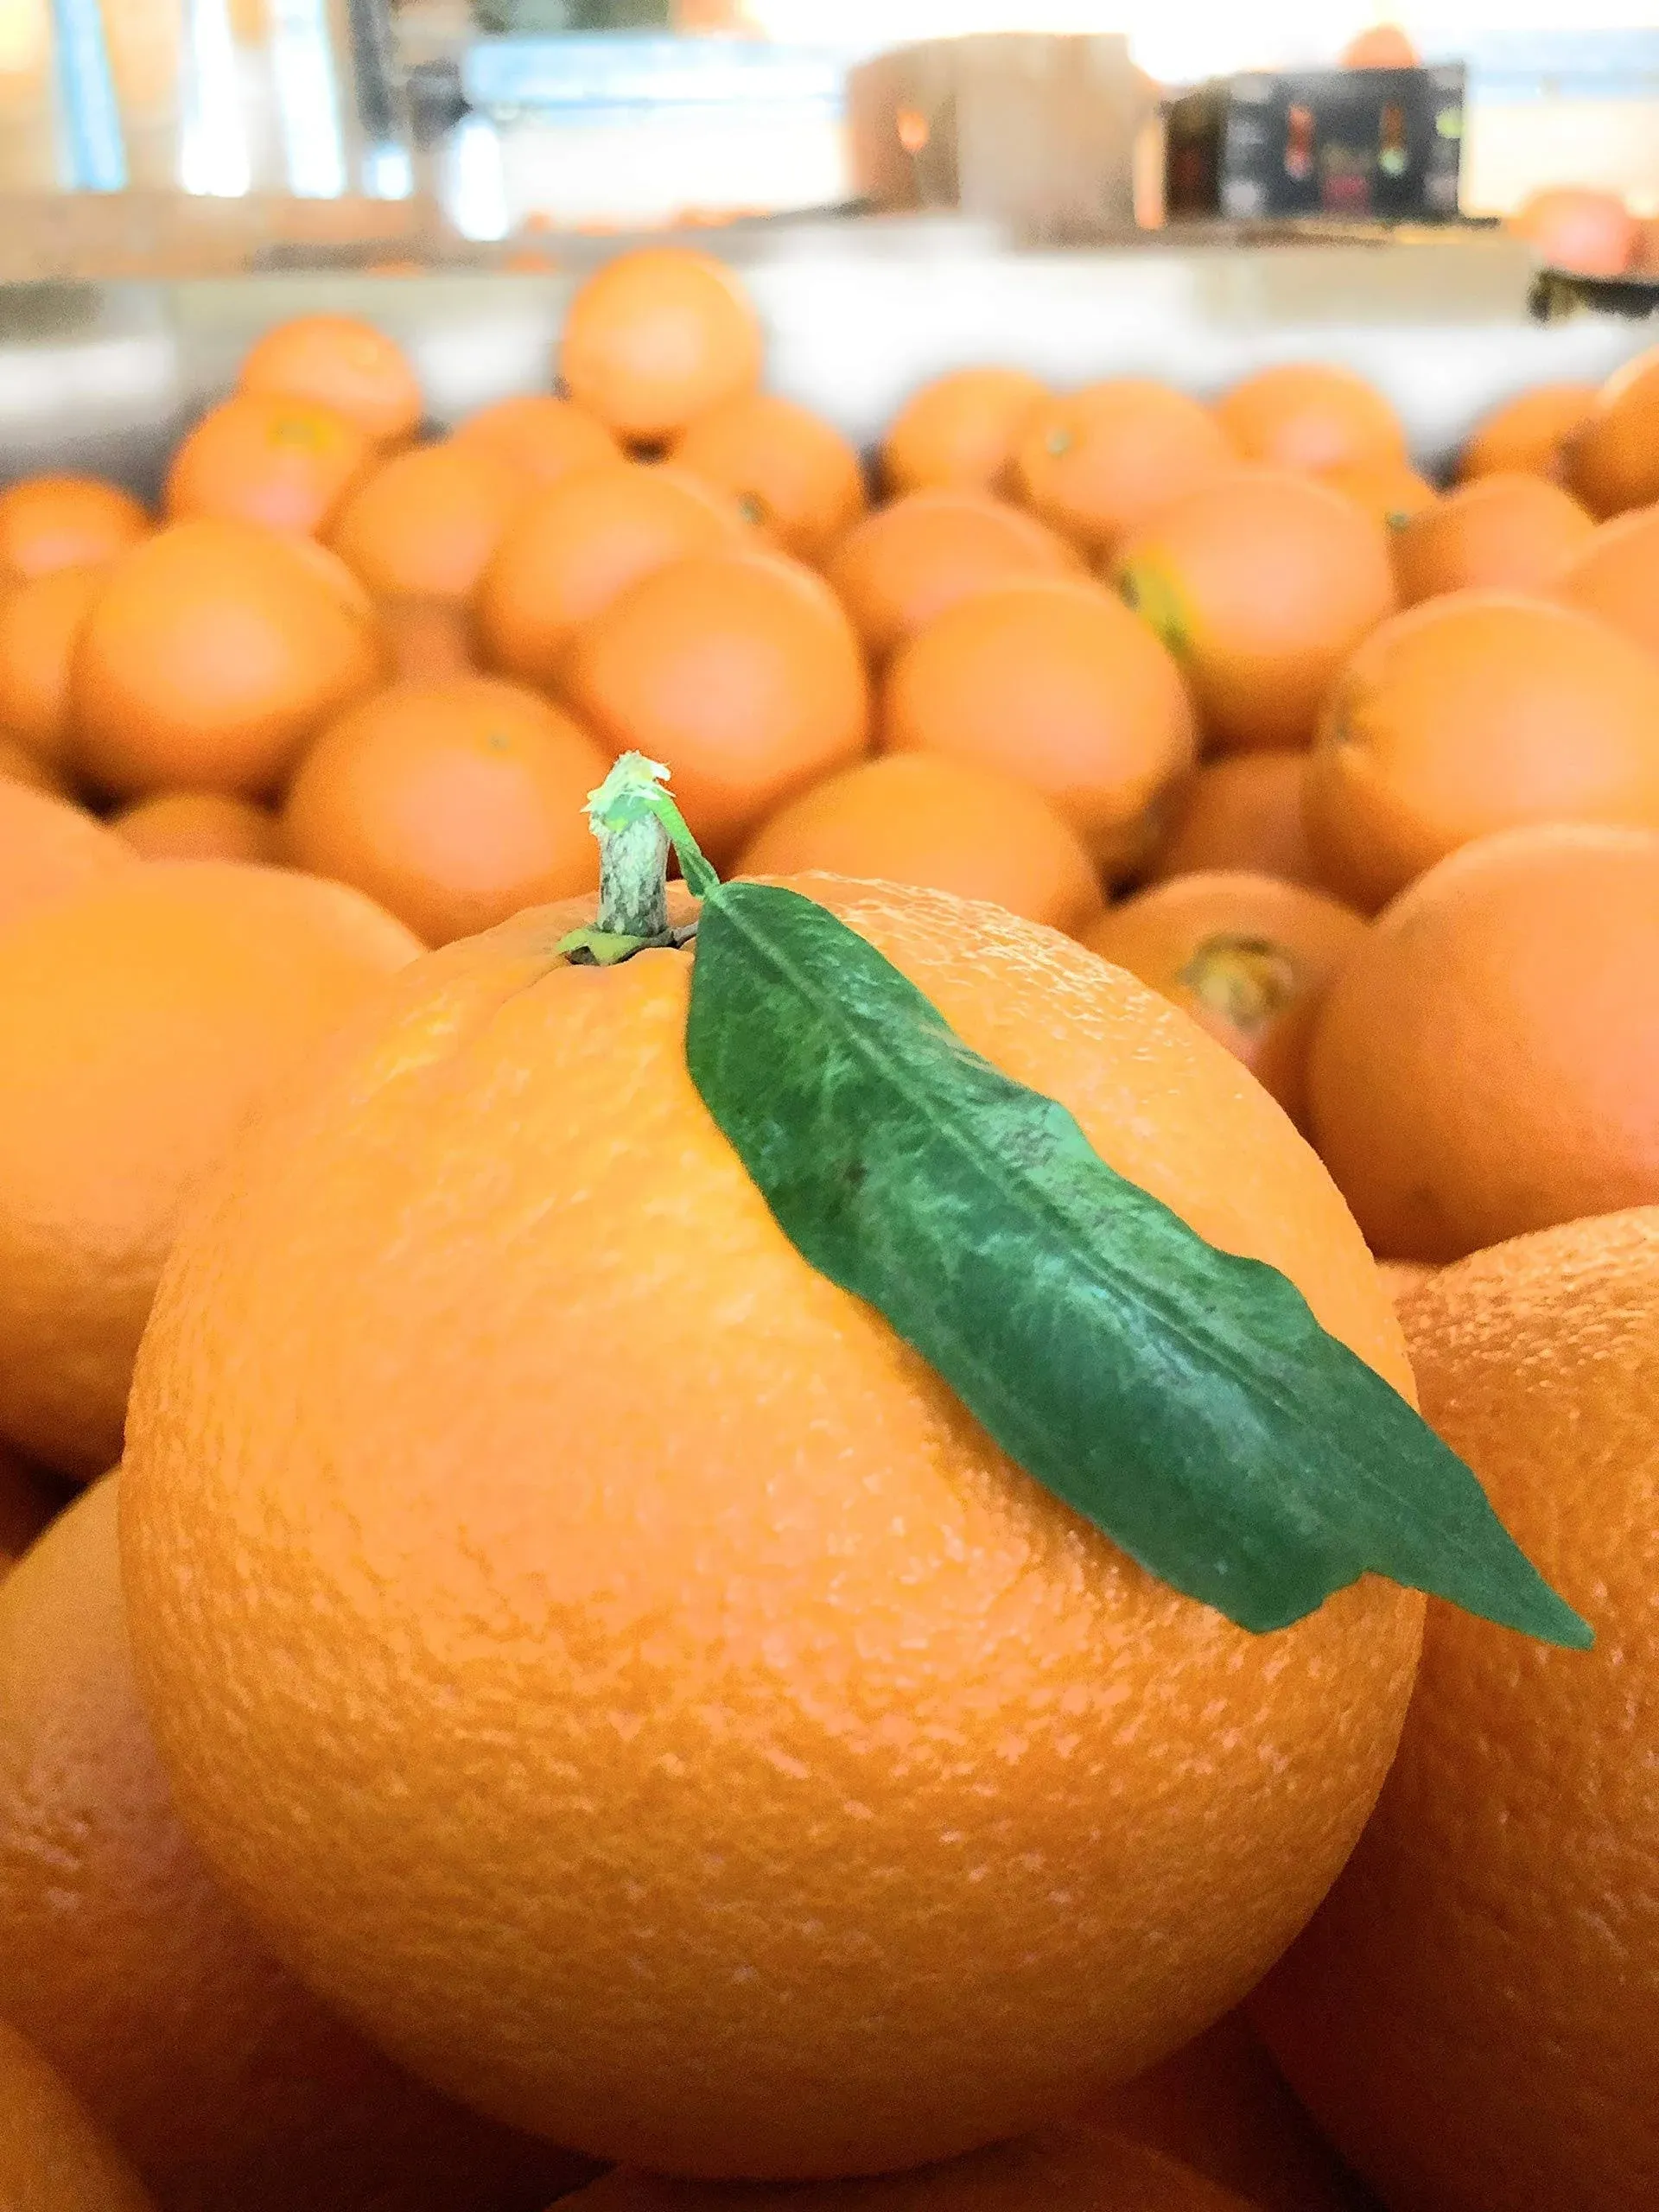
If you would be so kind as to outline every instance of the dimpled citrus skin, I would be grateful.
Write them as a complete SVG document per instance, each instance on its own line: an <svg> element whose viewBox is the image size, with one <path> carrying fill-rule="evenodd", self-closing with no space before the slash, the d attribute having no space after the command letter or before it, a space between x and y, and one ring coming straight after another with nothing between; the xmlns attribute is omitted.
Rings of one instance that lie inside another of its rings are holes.
<svg viewBox="0 0 1659 2212"><path fill-rule="evenodd" d="M576 905L531 912L410 969L250 1138L180 1244L143 1348L124 1482L123 1556L140 1684L191 1832L288 1961L417 2071L480 2107L598 2156L710 2177L829 2177L918 2164L1047 2123L1176 2046L1243 1994L1300 1926L1347 1855L1387 1766L1412 1681L1422 1601L1368 1578L1289 1630L1256 1639L1154 1580L1007 1461L932 1370L791 1246L693 1090L683 1052L690 957L651 950L610 971L555 964ZM1409 1391L1399 1328L1363 1243L1319 1162L1221 1048L1128 977L1048 931L934 892L796 878L898 963L976 1050L1071 1106L1105 1157L1219 1242L1283 1267L1327 1325Z"/></svg>
<svg viewBox="0 0 1659 2212"><path fill-rule="evenodd" d="M1441 1605L1431 1605L1418 1693L1376 1815L1332 1897L1256 2000L1255 2012L1292 2082L1337 2143L1399 2212L1627 2212L1659 2203L1659 1208L1647 1207L1551 1228L1476 1255L1420 1287L1402 1310L1427 1418L1475 1470L1518 1542L1598 1633L1595 1650L1580 1655L1533 1644Z"/></svg>
<svg viewBox="0 0 1659 2212"><path fill-rule="evenodd" d="M13 2031L0 2024L0 2202L9 2212L155 2212L151 2200L122 2158L99 2133L55 2072Z"/></svg>
<svg viewBox="0 0 1659 2212"><path fill-rule="evenodd" d="M671 2179L627 2168L615 2168L571 2200L571 2212L1249 2212L1247 2200L1152 2149L1086 2124L1076 2124L915 2173L770 2190Z"/></svg>

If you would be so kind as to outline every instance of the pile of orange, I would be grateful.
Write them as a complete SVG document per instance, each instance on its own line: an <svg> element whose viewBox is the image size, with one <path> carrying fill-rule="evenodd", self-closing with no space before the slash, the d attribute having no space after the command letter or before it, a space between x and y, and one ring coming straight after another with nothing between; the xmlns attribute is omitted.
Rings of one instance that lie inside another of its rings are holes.
<svg viewBox="0 0 1659 2212"><path fill-rule="evenodd" d="M1063 393L1005 365L960 368L907 396L873 454L765 381L763 321L725 264L656 248L618 257L576 293L548 388L435 429L409 359L370 323L323 314L272 328L174 454L156 507L90 478L35 476L0 496L0 2201L48 2212L534 2212L580 2187L595 2211L1089 2212L1624 2212L1659 2200L1659 348L1608 381L1522 392L1476 427L1445 486L1418 465L1388 397L1346 365L1279 362L1212 397L1123 375ZM1601 1642L1592 1656L1541 1650L1370 1576L1264 1638L1173 1592L1023 1475L880 1316L807 1267L746 1178L685 1071L686 957L650 950L601 975L558 953L599 881L584 801L625 751L666 764L690 829L724 874L791 878L884 952L997 1067L1068 1105L1098 1153L1211 1241L1279 1268L1335 1336L1423 1407Z"/></svg>

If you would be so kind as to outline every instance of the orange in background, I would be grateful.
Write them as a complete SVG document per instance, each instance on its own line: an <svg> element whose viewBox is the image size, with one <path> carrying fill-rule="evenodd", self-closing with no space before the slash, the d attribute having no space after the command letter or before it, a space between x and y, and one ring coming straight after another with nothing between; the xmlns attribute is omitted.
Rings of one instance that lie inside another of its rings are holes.
<svg viewBox="0 0 1659 2212"><path fill-rule="evenodd" d="M1372 385L1351 371L1330 364L1294 362L1272 366L1250 375L1231 388L1216 404L1215 414L1236 450L1248 459L1278 467L1319 473L1353 464L1403 462L1407 460L1406 431L1393 407Z"/></svg>
<svg viewBox="0 0 1659 2212"><path fill-rule="evenodd" d="M1265 876L1237 873L1191 874L1152 887L1113 906L1084 936L1090 948L1133 974L1190 1015L1246 1067L1300 1128L1306 1124L1306 1062L1313 1025L1325 990L1367 929L1363 918L1320 893Z"/></svg>
<svg viewBox="0 0 1659 2212"><path fill-rule="evenodd" d="M1191 704L1175 663L1154 634L1107 593L1085 580L1029 578L995 585L962 600L906 643L889 663L880 696L880 740L890 750L929 752L980 763L1029 783L1069 821L1108 878L1131 874L1156 838L1159 814L1194 766L1195 733Z"/></svg>
<svg viewBox="0 0 1659 2212"><path fill-rule="evenodd" d="M375 598L470 600L508 524L534 491L534 485L512 463L485 442L448 441L397 453L359 482L338 511L327 542Z"/></svg>
<svg viewBox="0 0 1659 2212"><path fill-rule="evenodd" d="M10 924L31 908L71 893L132 861L130 850L84 810L8 778L0 766L0 929Z"/></svg>
<svg viewBox="0 0 1659 2212"><path fill-rule="evenodd" d="M265 332L245 356L238 380L241 391L309 399L334 410L355 422L378 446L393 446L415 436L423 416L423 397L413 366L396 343L369 322L347 315L318 314L290 319Z"/></svg>
<svg viewBox="0 0 1659 2212"><path fill-rule="evenodd" d="M920 753L892 754L859 764L816 785L773 814L744 849L734 869L741 875L793 875L816 870L929 887L990 903L1075 936L1098 919L1102 891L1089 855L1065 820L1028 785L974 762Z"/></svg>
<svg viewBox="0 0 1659 2212"><path fill-rule="evenodd" d="M1378 629L1350 660L1331 689L1305 788L1303 817L1325 884L1363 912L1374 912L1440 859L1478 837L1525 823L1572 821L1659 828L1659 659L1578 609L1516 594L1471 591L1424 602Z"/></svg>
<svg viewBox="0 0 1659 2212"><path fill-rule="evenodd" d="M626 442L658 442L674 438L702 413L759 386L764 344L759 319L745 289L727 265L709 256L684 248L647 248L621 254L584 281L570 302L558 349L558 370L568 395Z"/></svg>
<svg viewBox="0 0 1659 2212"><path fill-rule="evenodd" d="M534 693L496 677L474 675L396 684L356 707L323 732L299 766L282 814L284 851L295 865L356 887L397 915L428 944L437 945L492 926L524 907L598 888L598 849L583 809L612 760L575 721Z"/></svg>
<svg viewBox="0 0 1659 2212"><path fill-rule="evenodd" d="M1386 461L1351 462L1321 472L1321 481L1349 498L1390 532L1398 532L1414 517L1433 507L1440 496L1435 486L1408 463Z"/></svg>
<svg viewBox="0 0 1659 2212"><path fill-rule="evenodd" d="M480 652L491 664L525 682L552 686L578 626L601 613L620 592L658 568L691 554L737 546L745 534L735 505L698 480L667 466L632 463L577 471L524 505L506 530L482 579L475 604Z"/></svg>
<svg viewBox="0 0 1659 2212"><path fill-rule="evenodd" d="M1659 955L1659 834L1554 823L1480 840L1440 864L1395 903L1360 942L1332 985L1317 1025L1309 1063L1313 1138L1376 1254L1442 1263L1529 1230L1659 1199L1659 1000L1650 984Z"/></svg>
<svg viewBox="0 0 1659 2212"><path fill-rule="evenodd" d="M129 493L99 480L67 475L37 475L19 480L0 493L0 586L20 582L54 569L99 563L126 550L148 535L153 524L148 511Z"/></svg>
<svg viewBox="0 0 1659 2212"><path fill-rule="evenodd" d="M67 775L72 760L71 679L73 655L90 605L100 588L105 570L102 565L54 569L0 594L0 731L34 754L56 777Z"/></svg>
<svg viewBox="0 0 1659 2212"><path fill-rule="evenodd" d="M163 509L170 519L200 517L241 520L273 529L314 534L326 530L347 493L375 461L375 443L355 421L323 404L287 395L257 392L236 394L203 416L175 449L163 490Z"/></svg>
<svg viewBox="0 0 1659 2212"><path fill-rule="evenodd" d="M275 864L279 857L276 817L269 809L234 794L208 791L168 791L134 801L111 817L110 828L142 858L148 860L219 860Z"/></svg>
<svg viewBox="0 0 1659 2212"><path fill-rule="evenodd" d="M1402 604L1408 605L1465 588L1496 588L1524 592L1546 589L1592 536L1593 520L1566 490L1540 475L1492 473L1456 487L1435 504L1408 520L1393 540L1394 565Z"/></svg>
<svg viewBox="0 0 1659 2212"><path fill-rule="evenodd" d="M1397 604L1387 533L1370 514L1314 478L1281 469L1240 468L1173 503L1122 544L1113 567L1114 580L1125 598L1174 654L1191 684L1205 734L1224 750L1281 749L1311 742L1327 689L1344 660Z"/></svg>
<svg viewBox="0 0 1659 2212"><path fill-rule="evenodd" d="M923 489L944 488L1014 493L1015 456L1027 424L1035 410L1051 399L1050 387L1024 371L987 366L950 372L925 384L906 401L889 424L880 448L881 477L887 493L896 495Z"/></svg>
<svg viewBox="0 0 1659 2212"><path fill-rule="evenodd" d="M1299 749L1225 755L1203 763L1173 803L1170 825L1145 871L1147 880L1157 881L1207 870L1242 870L1321 889L1303 823L1302 798L1308 755Z"/></svg>
<svg viewBox="0 0 1659 2212"><path fill-rule="evenodd" d="M502 456L538 488L543 488L577 471L624 458L622 449L609 430L594 416L570 401L549 393L512 395L480 409L456 427L453 441L462 444L480 443Z"/></svg>
<svg viewBox="0 0 1659 2212"><path fill-rule="evenodd" d="M1530 243L1540 260L1548 265L1591 276L1616 276L1626 271L1637 257L1642 238L1641 226L1617 194L1603 190L1569 186L1548 188L1534 193L1507 219L1506 228Z"/></svg>
<svg viewBox="0 0 1659 2212"><path fill-rule="evenodd" d="M1208 481L1238 461L1238 452L1211 410L1170 386L1148 378L1113 378L1041 403L1027 416L1017 445L1013 472L1015 492L1033 513L1093 556L1109 556L1123 536L1162 505Z"/></svg>
<svg viewBox="0 0 1659 2212"><path fill-rule="evenodd" d="M243 523L196 520L170 525L111 565L86 615L73 662L72 692L79 765L95 786L119 798L171 788L213 789L259 797L279 787L299 752L321 722L379 680L385 652L367 600L321 548Z"/></svg>
<svg viewBox="0 0 1659 2212"><path fill-rule="evenodd" d="M873 660L880 662L917 631L976 590L1024 575L1064 575L1077 570L1077 556L1068 543L1032 516L988 494L971 490L940 488L906 493L861 519L842 537L824 563L824 573L844 605Z"/></svg>
<svg viewBox="0 0 1659 2212"><path fill-rule="evenodd" d="M817 563L864 511L867 499L861 465L855 449L833 425L804 407L773 394L755 391L729 399L698 416L671 447L671 457L678 467L729 493L750 523L760 527L786 551L804 561Z"/></svg>
<svg viewBox="0 0 1659 2212"><path fill-rule="evenodd" d="M1592 384L1565 381L1540 385L1505 401L1482 419L1465 445L1458 464L1460 480L1500 473L1527 473L1559 480L1565 476L1569 443L1592 412L1599 390Z"/></svg>
<svg viewBox="0 0 1659 2212"><path fill-rule="evenodd" d="M1589 414L1572 437L1567 455L1567 480L1571 488L1594 515L1604 518L1659 501L1659 346L1655 346L1627 363L1604 384Z"/></svg>
<svg viewBox="0 0 1659 2212"><path fill-rule="evenodd" d="M728 862L769 813L798 791L861 755L869 742L869 699L863 658L855 633L828 586L813 571L781 556L747 550L690 556L637 581L576 633L563 671L563 694L613 756L630 748L671 766L677 798L692 832L718 868Z"/></svg>
<svg viewBox="0 0 1659 2212"><path fill-rule="evenodd" d="M1659 653L1659 506L1637 510L1603 524L1580 537L1569 560L1554 572L1554 593L1651 651Z"/></svg>

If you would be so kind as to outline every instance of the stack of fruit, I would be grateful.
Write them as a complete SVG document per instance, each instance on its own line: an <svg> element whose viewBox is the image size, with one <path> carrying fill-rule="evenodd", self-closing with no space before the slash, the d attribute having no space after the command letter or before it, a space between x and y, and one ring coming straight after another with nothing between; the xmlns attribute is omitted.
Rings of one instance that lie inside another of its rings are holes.
<svg viewBox="0 0 1659 2212"><path fill-rule="evenodd" d="M762 330L730 273L694 252L620 257L572 303L552 391L509 399L434 439L408 361L368 325L320 315L271 330L173 458L160 521L108 485L37 477L0 494L0 2202L45 2212L534 2212L580 2188L595 2212L1323 2210L1616 2212L1659 2194L1659 356L1593 390L1533 391L1479 426L1449 491L1417 474L1388 403L1346 371L1274 367L1208 404L1140 378L1058 394L1009 369L959 372L913 396L867 472L834 427L763 388Z"/></svg>

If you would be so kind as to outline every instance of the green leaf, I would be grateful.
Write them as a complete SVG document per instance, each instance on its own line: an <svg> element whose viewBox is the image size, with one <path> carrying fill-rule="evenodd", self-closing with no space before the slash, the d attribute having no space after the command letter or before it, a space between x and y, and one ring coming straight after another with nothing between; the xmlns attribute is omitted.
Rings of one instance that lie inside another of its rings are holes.
<svg viewBox="0 0 1659 2212"><path fill-rule="evenodd" d="M966 1047L932 1005L874 948L819 905L776 886L735 882L709 892L702 912L686 1043L692 1080L788 1236L816 1269L877 1308L949 1383L1013 1459L1163 1580L1254 1631L1287 1625L1369 1569L1548 1642L1586 1648L1592 1632L1537 1573L1503 1529L1474 1476L1384 1380L1319 1325L1295 1287L1268 1265L1222 1253L1096 1154L1069 1111L1006 1077Z"/></svg>

